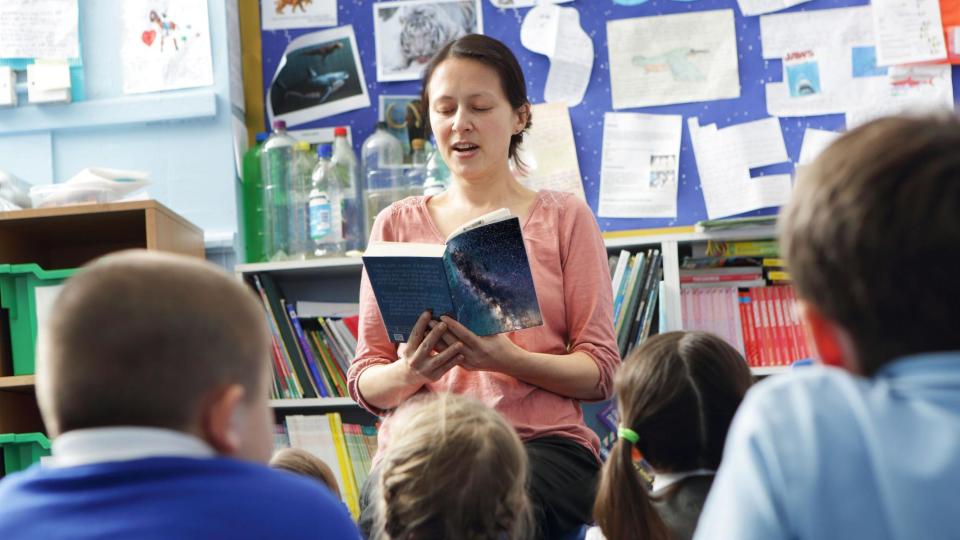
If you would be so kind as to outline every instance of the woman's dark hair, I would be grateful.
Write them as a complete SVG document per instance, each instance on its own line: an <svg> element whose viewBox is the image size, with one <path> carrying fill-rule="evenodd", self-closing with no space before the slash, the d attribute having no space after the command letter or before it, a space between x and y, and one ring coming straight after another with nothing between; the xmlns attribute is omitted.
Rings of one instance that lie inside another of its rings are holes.
<svg viewBox="0 0 960 540"><path fill-rule="evenodd" d="M448 43L435 54L425 67L423 78L421 96L421 106L425 123L425 130L427 138L433 132L429 120L429 101L428 86L435 70L448 57L474 60L491 68L498 74L503 92L512 108L516 110L530 103L527 98L525 78L518 62L511 50L501 42L493 38L478 34L468 34ZM522 140L523 135L531 126L531 115L528 108L525 126L522 131L511 136L508 155L521 171L525 165L518 159L517 148Z"/></svg>
<svg viewBox="0 0 960 540"><path fill-rule="evenodd" d="M718 336L702 332L670 332L651 337L625 359L615 378L615 392L618 397L622 426L634 430L640 436L636 446L650 465L659 472L677 472L701 468L716 469L720 464L723 446L730 423L752 380L751 374L742 356ZM611 452L604 466L594 509L594 516L607 540L618 540L630 538L653 539L670 539L670 532L654 506L649 489L635 467L632 455L634 444L622 437Z"/></svg>

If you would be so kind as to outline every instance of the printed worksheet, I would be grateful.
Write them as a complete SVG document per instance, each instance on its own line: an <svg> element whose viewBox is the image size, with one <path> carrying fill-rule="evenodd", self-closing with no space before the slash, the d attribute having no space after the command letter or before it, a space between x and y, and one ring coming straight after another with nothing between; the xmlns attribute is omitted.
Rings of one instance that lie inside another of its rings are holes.
<svg viewBox="0 0 960 540"><path fill-rule="evenodd" d="M519 154L526 167L525 173L518 175L518 180L532 190L548 189L573 193L585 201L585 197L568 107L563 102L532 105L533 124L519 148Z"/></svg>
<svg viewBox="0 0 960 540"><path fill-rule="evenodd" d="M677 214L677 195L680 143L682 131L682 116L607 112L604 117L604 128L598 216L628 218L675 218Z"/></svg>
<svg viewBox="0 0 960 540"><path fill-rule="evenodd" d="M790 175L784 174L750 177L750 168L774 164L781 158L786 162L786 152L779 149L783 146L782 134L776 117L719 129L715 124L700 126L697 118L688 118L688 126L693 146L708 218L718 219L762 208L784 205L787 201L791 190ZM761 148L756 148L753 144L767 139Z"/></svg>
<svg viewBox="0 0 960 540"><path fill-rule="evenodd" d="M878 64L884 66L945 60L947 56L945 38L941 21L940 4L938 0L871 0L876 39Z"/></svg>
<svg viewBox="0 0 960 540"><path fill-rule="evenodd" d="M579 12L573 8L565 8L550 4L539 4L528 12L521 27L520 36L521 42L528 50L548 56L550 60L550 67L545 84L544 98L547 103L564 102L570 106L577 106L582 100L588 85L593 63L594 51L592 41L580 25Z"/></svg>
<svg viewBox="0 0 960 540"><path fill-rule="evenodd" d="M607 22L608 47L613 108L618 109L736 98L740 95L734 16L732 10L716 10L691 13L613 20Z"/></svg>

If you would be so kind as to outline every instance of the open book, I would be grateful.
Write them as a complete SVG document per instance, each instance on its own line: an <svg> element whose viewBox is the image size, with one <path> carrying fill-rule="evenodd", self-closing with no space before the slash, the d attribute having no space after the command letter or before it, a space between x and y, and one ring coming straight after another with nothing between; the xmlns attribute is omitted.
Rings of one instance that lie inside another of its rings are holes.
<svg viewBox="0 0 960 540"><path fill-rule="evenodd" d="M482 336L542 325L542 320L518 218L504 208L470 221L452 233L443 244L388 242L371 242L363 256L364 265L389 337L394 342L406 342L421 312L431 310L435 319L447 313L478 335Z"/></svg>

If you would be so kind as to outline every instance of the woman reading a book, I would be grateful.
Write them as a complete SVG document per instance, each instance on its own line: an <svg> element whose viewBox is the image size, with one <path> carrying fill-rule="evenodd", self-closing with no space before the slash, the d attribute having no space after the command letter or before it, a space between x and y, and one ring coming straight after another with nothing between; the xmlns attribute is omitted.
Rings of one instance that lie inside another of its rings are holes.
<svg viewBox="0 0 960 540"><path fill-rule="evenodd" d="M422 102L439 150L452 173L452 184L442 195L406 198L378 214L369 240L442 244L461 225L502 207L519 217L543 324L516 332L480 337L447 315L436 320L424 312L406 343L399 346L389 340L365 270L360 293L360 323L357 355L347 375L351 397L371 411L382 416L419 392L451 392L473 396L503 414L518 432L530 459L530 495L540 537L557 538L589 522L600 460L598 438L584 423L579 400L601 400L610 396L612 376L620 361L612 323L612 297L606 251L590 207L571 194L544 190L533 192L516 181L512 167L523 170L516 151L532 118L523 74L515 57L501 42L482 35L467 35L452 42L439 51L425 69ZM389 446L389 418L381 431L380 444Z"/></svg>

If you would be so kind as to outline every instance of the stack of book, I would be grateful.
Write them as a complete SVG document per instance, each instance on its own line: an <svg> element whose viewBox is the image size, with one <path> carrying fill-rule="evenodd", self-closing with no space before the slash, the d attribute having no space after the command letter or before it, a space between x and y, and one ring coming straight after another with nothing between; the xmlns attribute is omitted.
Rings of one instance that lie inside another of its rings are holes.
<svg viewBox="0 0 960 540"><path fill-rule="evenodd" d="M661 281L661 255L659 249L650 249L633 254L623 249L617 257L611 257L610 262L613 269L612 283L614 302L614 325L621 357L625 357L632 349L640 344L651 334Z"/></svg>
<svg viewBox="0 0 960 540"><path fill-rule="evenodd" d="M318 316L315 312L309 317L298 316L296 308L285 300L270 273L253 274L251 279L264 305L272 337L273 382L271 397L275 399L292 399L326 397L348 397L346 375L349 365L356 354L357 316Z"/></svg>
<svg viewBox="0 0 960 540"><path fill-rule="evenodd" d="M301 448L312 453L324 461L333 470L345 502L355 518L359 517L359 492L370 471L372 460L377 448L377 433L375 427L363 425L343 423L339 413L334 412L323 415L292 415L285 417L285 426L278 426L274 444L278 449L286 447Z"/></svg>

